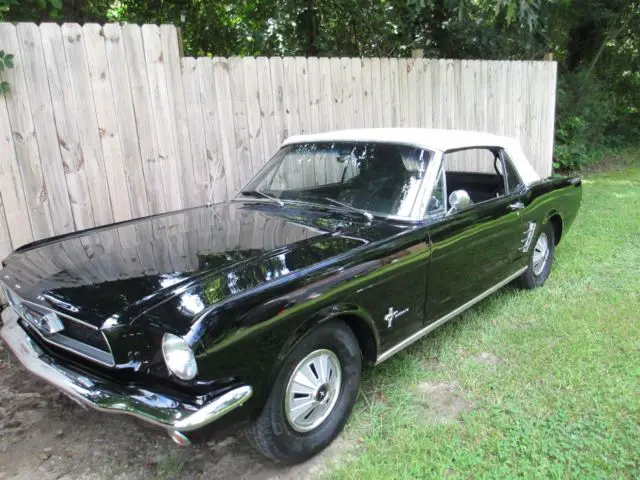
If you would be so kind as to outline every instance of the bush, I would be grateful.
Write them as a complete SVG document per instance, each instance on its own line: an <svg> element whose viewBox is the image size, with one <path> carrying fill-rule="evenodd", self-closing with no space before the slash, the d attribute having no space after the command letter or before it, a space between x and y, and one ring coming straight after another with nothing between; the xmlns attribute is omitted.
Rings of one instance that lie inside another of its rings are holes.
<svg viewBox="0 0 640 480"><path fill-rule="evenodd" d="M553 168L567 170L576 170L600 160L603 148L619 147L631 144L636 144L640 134L640 115L630 107L630 100L614 93L617 86L601 76L588 75L584 69L576 72L565 72L560 75L558 85L556 119L556 143Z"/></svg>
<svg viewBox="0 0 640 480"><path fill-rule="evenodd" d="M588 77L585 71L579 71L575 73L565 73L560 76L557 97L557 102L556 146L554 160L554 168L574 170L590 164L597 156L597 147L605 143L605 132L619 120L615 97L596 77Z"/></svg>

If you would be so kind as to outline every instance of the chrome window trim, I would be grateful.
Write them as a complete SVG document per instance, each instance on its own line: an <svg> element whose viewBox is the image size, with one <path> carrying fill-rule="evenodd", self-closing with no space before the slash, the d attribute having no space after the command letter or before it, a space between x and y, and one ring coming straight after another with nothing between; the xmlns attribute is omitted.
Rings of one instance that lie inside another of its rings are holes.
<svg viewBox="0 0 640 480"><path fill-rule="evenodd" d="M436 187L439 173L442 171L444 176L445 211L446 213L447 189L446 174L443 163L444 153L441 151L434 151L434 155L428 165L424 180L424 194L426 201L421 212L416 212L419 221L423 221L444 217L441 213L430 215L427 210L428 202L432 195Z"/></svg>
<svg viewBox="0 0 640 480"><path fill-rule="evenodd" d="M489 295L493 293L505 285L514 280L519 276L526 271L528 267L523 267L497 284L448 313L442 317L416 332L389 349L377 356L376 365L386 360L440 326L477 303Z"/></svg>

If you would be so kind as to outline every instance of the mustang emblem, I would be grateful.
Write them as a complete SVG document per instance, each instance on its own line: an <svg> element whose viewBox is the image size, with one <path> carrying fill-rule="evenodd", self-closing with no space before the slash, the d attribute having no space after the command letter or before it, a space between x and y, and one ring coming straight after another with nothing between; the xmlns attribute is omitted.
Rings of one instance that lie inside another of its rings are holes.
<svg viewBox="0 0 640 480"><path fill-rule="evenodd" d="M405 308L404 310L398 311L393 309L393 307L390 307L387 314L384 316L384 320L387 322L388 328L391 328L392 326L393 321L397 318L403 315L409 311L409 308Z"/></svg>

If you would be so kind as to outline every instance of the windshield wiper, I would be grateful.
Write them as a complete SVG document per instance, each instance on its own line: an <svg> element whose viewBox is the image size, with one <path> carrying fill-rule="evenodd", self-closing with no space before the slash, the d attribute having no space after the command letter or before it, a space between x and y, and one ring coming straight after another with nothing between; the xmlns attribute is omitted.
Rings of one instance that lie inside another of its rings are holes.
<svg viewBox="0 0 640 480"><path fill-rule="evenodd" d="M366 217L369 221L373 220L373 216L370 212L355 207L347 203L342 202L337 200L330 197L323 197L323 199L337 205L349 210L360 214Z"/></svg>
<svg viewBox="0 0 640 480"><path fill-rule="evenodd" d="M250 195L256 193L276 203L280 206L284 206L285 204L283 201L276 197L272 195L266 193L259 190L253 190L245 192L240 192L244 195Z"/></svg>

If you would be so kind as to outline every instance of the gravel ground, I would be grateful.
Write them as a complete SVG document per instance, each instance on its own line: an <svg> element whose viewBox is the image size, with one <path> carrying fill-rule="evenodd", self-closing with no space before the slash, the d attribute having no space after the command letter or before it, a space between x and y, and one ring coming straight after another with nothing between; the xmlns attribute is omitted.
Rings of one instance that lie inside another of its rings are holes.
<svg viewBox="0 0 640 480"><path fill-rule="evenodd" d="M71 401L52 387L25 371L0 340L0 479L117 479L170 478L247 479L295 479L316 477L345 450L345 442L340 439L319 456L303 464L291 468L278 467L254 452L242 437L229 437L220 441L186 447L178 447L162 431L151 428L135 419L120 415L111 415L87 410Z"/></svg>

